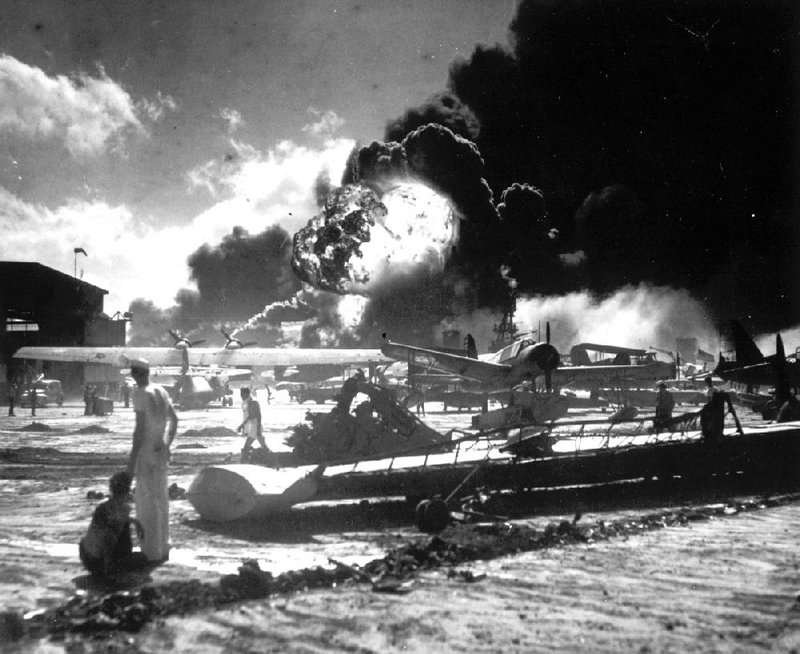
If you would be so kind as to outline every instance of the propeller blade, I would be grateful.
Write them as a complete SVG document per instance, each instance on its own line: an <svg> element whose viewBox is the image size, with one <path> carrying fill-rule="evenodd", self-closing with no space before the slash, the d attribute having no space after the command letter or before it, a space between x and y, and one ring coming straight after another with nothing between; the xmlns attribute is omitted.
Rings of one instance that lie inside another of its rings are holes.
<svg viewBox="0 0 800 654"><path fill-rule="evenodd" d="M550 370L549 370L545 372L545 387L548 392L552 392L552 374Z"/></svg>
<svg viewBox="0 0 800 654"><path fill-rule="evenodd" d="M204 338L200 340L190 342L190 346L194 346L199 345L205 342Z"/></svg>
<svg viewBox="0 0 800 654"><path fill-rule="evenodd" d="M550 328L550 324L548 320L546 323L546 341L549 345L550 341L550 335L551 337Z"/></svg>
<svg viewBox="0 0 800 654"><path fill-rule="evenodd" d="M248 347L255 346L259 343L257 342L246 342L242 344L242 347Z"/></svg>
<svg viewBox="0 0 800 654"><path fill-rule="evenodd" d="M230 341L231 339L231 338L230 334L225 331L225 330L221 328L220 330L223 335L226 339Z"/></svg>

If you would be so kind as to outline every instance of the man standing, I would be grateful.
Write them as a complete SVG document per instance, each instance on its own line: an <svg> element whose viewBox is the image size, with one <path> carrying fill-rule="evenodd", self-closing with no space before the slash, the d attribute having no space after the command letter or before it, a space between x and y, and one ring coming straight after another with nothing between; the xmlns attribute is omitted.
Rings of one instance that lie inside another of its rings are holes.
<svg viewBox="0 0 800 654"><path fill-rule="evenodd" d="M659 430L667 427L672 418L672 415L675 403L671 393L667 389L667 384L661 381L658 385L658 391L656 397L655 415L654 426Z"/></svg>
<svg viewBox="0 0 800 654"><path fill-rule="evenodd" d="M251 397L251 392L249 388L243 387L240 391L240 395L242 403L242 408L243 420L237 429L245 438L244 446L241 452L241 462L246 464L254 440L258 440L261 447L266 451L268 451L265 441L262 434L262 420L259 402Z"/></svg>
<svg viewBox="0 0 800 654"><path fill-rule="evenodd" d="M8 414L9 417L15 416L15 406L17 390L17 386L16 382L9 384L8 391L8 407L9 405Z"/></svg>
<svg viewBox="0 0 800 654"><path fill-rule="evenodd" d="M706 377L708 402L701 410L700 415L701 430L705 442L711 444L719 443L723 436L724 422L726 405L733 418L739 434L743 433L742 428L733 406L730 394L714 388L712 378Z"/></svg>
<svg viewBox="0 0 800 654"><path fill-rule="evenodd" d="M136 383L133 395L133 406L136 419L128 471L136 479L135 498L136 514L144 529L144 538L141 546L142 552L148 561L158 563L167 560L169 555L169 522L168 467L171 445L176 435L178 420L167 391L160 386L149 382L149 363L142 358L131 362L131 375ZM169 429L165 437L165 432L169 421Z"/></svg>

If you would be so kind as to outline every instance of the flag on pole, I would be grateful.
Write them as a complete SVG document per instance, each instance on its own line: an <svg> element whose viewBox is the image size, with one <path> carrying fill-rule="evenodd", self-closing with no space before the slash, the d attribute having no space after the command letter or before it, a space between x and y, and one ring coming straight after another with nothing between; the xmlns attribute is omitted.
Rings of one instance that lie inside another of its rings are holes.
<svg viewBox="0 0 800 654"><path fill-rule="evenodd" d="M74 252L77 256L78 253L81 253L85 255L85 256L89 256L88 255L84 248L79 247L75 247L77 248L74 248Z"/></svg>

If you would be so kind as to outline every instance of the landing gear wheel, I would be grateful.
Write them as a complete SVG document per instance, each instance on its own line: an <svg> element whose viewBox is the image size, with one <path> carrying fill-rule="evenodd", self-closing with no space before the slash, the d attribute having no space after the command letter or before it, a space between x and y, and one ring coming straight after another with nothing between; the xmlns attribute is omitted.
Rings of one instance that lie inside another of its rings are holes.
<svg viewBox="0 0 800 654"><path fill-rule="evenodd" d="M416 508L416 519L418 529L422 532L432 534L437 534L444 530L449 524L451 520L451 515L446 503L441 499L435 498L428 500L424 500L419 503Z"/></svg>

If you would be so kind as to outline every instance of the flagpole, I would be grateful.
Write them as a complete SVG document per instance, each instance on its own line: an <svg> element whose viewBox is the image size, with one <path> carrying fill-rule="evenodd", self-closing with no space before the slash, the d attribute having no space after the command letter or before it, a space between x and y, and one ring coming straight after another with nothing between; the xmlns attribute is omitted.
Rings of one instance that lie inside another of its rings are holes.
<svg viewBox="0 0 800 654"><path fill-rule="evenodd" d="M88 256L85 250L81 247L73 247L74 259L74 265L73 276L77 279L77 257L78 253L82 253L84 256Z"/></svg>

